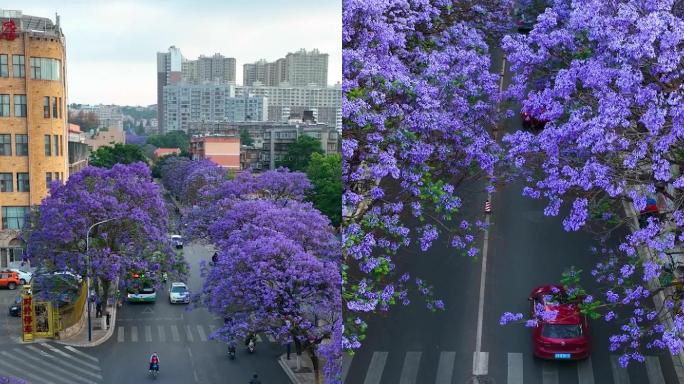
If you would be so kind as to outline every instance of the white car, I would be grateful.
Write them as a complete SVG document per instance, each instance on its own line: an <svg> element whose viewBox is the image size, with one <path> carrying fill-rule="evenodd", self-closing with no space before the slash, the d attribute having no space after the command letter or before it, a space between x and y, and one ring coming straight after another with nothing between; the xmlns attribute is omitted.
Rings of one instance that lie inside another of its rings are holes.
<svg viewBox="0 0 684 384"><path fill-rule="evenodd" d="M169 291L169 300L171 304L178 303L190 303L190 294L185 283L179 282L175 282L170 285Z"/></svg>
<svg viewBox="0 0 684 384"><path fill-rule="evenodd" d="M10 268L9 270L17 273L17 274L22 285L30 284L32 277L33 273L14 268Z"/></svg>
<svg viewBox="0 0 684 384"><path fill-rule="evenodd" d="M183 240L181 236L179 235L172 235L170 238L173 244L175 245L176 249L182 249L183 247Z"/></svg>

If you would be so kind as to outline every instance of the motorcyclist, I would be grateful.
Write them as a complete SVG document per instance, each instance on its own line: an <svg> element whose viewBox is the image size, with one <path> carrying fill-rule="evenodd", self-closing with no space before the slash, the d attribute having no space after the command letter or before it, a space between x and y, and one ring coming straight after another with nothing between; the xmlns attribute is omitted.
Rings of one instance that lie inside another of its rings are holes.
<svg viewBox="0 0 684 384"><path fill-rule="evenodd" d="M258 374L255 373L249 383L250 384L261 384L261 382L258 377Z"/></svg>
<svg viewBox="0 0 684 384"><path fill-rule="evenodd" d="M149 369L150 373L151 373L153 369L157 371L159 371L159 360L157 352L155 352L150 356L149 363L150 364Z"/></svg>

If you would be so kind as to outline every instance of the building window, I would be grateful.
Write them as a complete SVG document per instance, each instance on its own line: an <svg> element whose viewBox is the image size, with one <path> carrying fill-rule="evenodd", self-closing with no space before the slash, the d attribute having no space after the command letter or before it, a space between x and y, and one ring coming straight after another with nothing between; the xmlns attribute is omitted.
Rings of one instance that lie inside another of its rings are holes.
<svg viewBox="0 0 684 384"><path fill-rule="evenodd" d="M30 57L31 77L32 79L45 80L60 80L61 63L60 60L50 58Z"/></svg>
<svg viewBox="0 0 684 384"><path fill-rule="evenodd" d="M52 100L52 117L54 118L58 118L58 114L57 107L58 109L57 102L57 97L53 97Z"/></svg>
<svg viewBox="0 0 684 384"><path fill-rule="evenodd" d="M4 54L0 55L0 77L7 77L9 76L8 63L8 55Z"/></svg>
<svg viewBox="0 0 684 384"><path fill-rule="evenodd" d="M28 154L28 135L24 134L16 134L15 137L15 141L16 145L15 150L15 155L18 156L27 156Z"/></svg>
<svg viewBox="0 0 684 384"><path fill-rule="evenodd" d="M13 177L12 173L0 173L0 192L13 192Z"/></svg>
<svg viewBox="0 0 684 384"><path fill-rule="evenodd" d="M30 192L29 174L30 173L17 173L17 191L20 192Z"/></svg>
<svg viewBox="0 0 684 384"><path fill-rule="evenodd" d="M44 118L49 118L50 116L50 97L48 96L44 96L44 100L43 107Z"/></svg>
<svg viewBox="0 0 684 384"><path fill-rule="evenodd" d="M10 156L12 155L11 144L11 135L9 134L0 134L0 156Z"/></svg>
<svg viewBox="0 0 684 384"><path fill-rule="evenodd" d="M26 95L14 95L14 116L17 117L26 117L27 113L27 106Z"/></svg>
<svg viewBox="0 0 684 384"><path fill-rule="evenodd" d="M52 172L46 172L46 188L48 188L49 190L50 184L52 181Z"/></svg>
<svg viewBox="0 0 684 384"><path fill-rule="evenodd" d="M61 120L62 116L62 99L60 96L59 101L59 117Z"/></svg>
<svg viewBox="0 0 684 384"><path fill-rule="evenodd" d="M20 247L9 247L7 248L0 248L0 266L7 267L7 263L20 262L24 260L24 249Z"/></svg>
<svg viewBox="0 0 684 384"><path fill-rule="evenodd" d="M59 156L59 137L58 135L54 135L53 138L54 150L53 152L54 156Z"/></svg>
<svg viewBox="0 0 684 384"><path fill-rule="evenodd" d="M26 218L29 213L29 207L18 207L6 206L2 208L2 229L22 229L24 225Z"/></svg>
<svg viewBox="0 0 684 384"><path fill-rule="evenodd" d="M63 151L63 135L61 135L59 136L60 150L60 156L64 156Z"/></svg>
<svg viewBox="0 0 684 384"><path fill-rule="evenodd" d="M9 117L10 115L9 110L10 112L10 96L7 94L0 94L0 117Z"/></svg>
<svg viewBox="0 0 684 384"><path fill-rule="evenodd" d="M12 57L13 61L12 66L13 77L18 78L24 78L25 76L25 66L24 55L13 55Z"/></svg>
<svg viewBox="0 0 684 384"><path fill-rule="evenodd" d="M49 135L45 135L44 138L44 144L45 156L51 156L51 136Z"/></svg>

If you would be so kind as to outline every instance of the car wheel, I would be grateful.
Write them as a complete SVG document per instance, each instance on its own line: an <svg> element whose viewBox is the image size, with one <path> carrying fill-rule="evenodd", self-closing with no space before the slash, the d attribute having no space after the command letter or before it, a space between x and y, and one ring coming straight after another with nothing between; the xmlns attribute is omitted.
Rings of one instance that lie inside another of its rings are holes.
<svg viewBox="0 0 684 384"><path fill-rule="evenodd" d="M25 279L21 279L20 281L21 285L26 285L26 283Z"/></svg>
<svg viewBox="0 0 684 384"><path fill-rule="evenodd" d="M8 287L10 290L14 290L16 287L16 283L12 282L11 281L8 285Z"/></svg>

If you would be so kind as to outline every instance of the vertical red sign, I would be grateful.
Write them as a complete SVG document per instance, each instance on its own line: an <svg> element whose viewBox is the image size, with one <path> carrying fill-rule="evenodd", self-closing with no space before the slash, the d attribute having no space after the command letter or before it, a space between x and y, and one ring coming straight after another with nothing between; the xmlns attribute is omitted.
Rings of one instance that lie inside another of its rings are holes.
<svg viewBox="0 0 684 384"><path fill-rule="evenodd" d="M0 39L13 40L16 38L16 25L13 20L9 20L2 23L2 29L0 32Z"/></svg>
<svg viewBox="0 0 684 384"><path fill-rule="evenodd" d="M22 301L23 327L23 333L33 333L32 326L32 313L31 309L32 299L31 297L24 297Z"/></svg>

